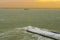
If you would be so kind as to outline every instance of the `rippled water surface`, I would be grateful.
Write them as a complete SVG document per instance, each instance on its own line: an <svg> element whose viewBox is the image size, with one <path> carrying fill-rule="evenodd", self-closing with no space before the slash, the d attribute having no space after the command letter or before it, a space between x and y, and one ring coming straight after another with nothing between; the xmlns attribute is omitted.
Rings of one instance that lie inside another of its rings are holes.
<svg viewBox="0 0 60 40"><path fill-rule="evenodd" d="M15 29L18 28L22 28L28 26L33 26L41 28L43 28L51 30L56 31L60 33L60 9L31 9L27 10L21 9L0 9L0 40L54 40L52 39L51 39L44 37L41 36L36 34L29 33L22 29Z"/></svg>

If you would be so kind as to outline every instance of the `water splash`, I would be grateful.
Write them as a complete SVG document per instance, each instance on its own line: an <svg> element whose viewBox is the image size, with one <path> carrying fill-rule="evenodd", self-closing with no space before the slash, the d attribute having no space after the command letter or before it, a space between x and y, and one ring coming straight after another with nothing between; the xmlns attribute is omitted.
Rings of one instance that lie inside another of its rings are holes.
<svg viewBox="0 0 60 40"><path fill-rule="evenodd" d="M0 40L53 40L48 38L47 38L34 34L26 32L27 27L23 27L21 28L15 28L11 30L9 30L3 33L0 33Z"/></svg>

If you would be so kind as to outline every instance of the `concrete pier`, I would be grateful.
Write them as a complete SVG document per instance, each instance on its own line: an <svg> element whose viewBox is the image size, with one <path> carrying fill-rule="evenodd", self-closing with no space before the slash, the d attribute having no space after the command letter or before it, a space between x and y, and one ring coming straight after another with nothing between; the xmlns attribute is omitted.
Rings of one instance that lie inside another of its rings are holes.
<svg viewBox="0 0 60 40"><path fill-rule="evenodd" d="M26 30L29 32L41 35L42 36L50 38L57 40L60 40L60 34L49 31L45 29L41 29L36 27L28 26Z"/></svg>

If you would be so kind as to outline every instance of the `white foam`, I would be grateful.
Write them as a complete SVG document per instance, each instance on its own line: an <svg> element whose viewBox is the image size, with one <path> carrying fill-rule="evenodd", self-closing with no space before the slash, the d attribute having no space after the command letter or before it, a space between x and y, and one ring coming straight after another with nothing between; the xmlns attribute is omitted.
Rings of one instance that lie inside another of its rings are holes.
<svg viewBox="0 0 60 40"><path fill-rule="evenodd" d="M29 37L29 35L31 35L35 37L38 37L37 40L40 40L40 39L42 40L42 39L45 40L43 39L44 37L42 37L38 35L34 36L34 34L26 32L26 31L28 28L32 28L32 26L22 27L22 28L15 28L11 30L9 30L3 33L0 33L0 40L4 39L4 38L7 38L7 37L9 38L17 35L16 34L20 34L22 31L23 33L28 34L28 35L23 35L23 39L22 40L26 40L28 36ZM30 38L29 40L31 40ZM21 39L20 39L21 40Z"/></svg>

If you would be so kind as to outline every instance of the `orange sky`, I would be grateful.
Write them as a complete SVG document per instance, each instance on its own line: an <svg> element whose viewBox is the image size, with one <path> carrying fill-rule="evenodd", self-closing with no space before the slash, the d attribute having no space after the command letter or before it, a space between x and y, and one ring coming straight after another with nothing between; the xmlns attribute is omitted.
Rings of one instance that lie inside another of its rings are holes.
<svg viewBox="0 0 60 40"><path fill-rule="evenodd" d="M0 8L60 8L60 0L0 0Z"/></svg>

